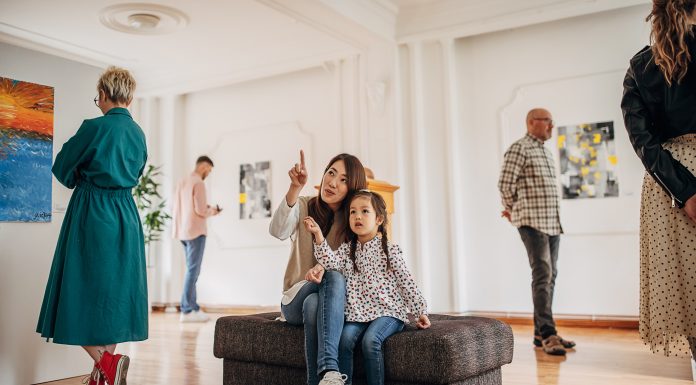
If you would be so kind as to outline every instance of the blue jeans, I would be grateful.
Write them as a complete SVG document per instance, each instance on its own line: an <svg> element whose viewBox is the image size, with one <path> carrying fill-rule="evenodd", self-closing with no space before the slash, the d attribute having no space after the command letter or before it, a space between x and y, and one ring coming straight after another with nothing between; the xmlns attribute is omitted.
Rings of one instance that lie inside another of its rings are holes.
<svg viewBox="0 0 696 385"><path fill-rule="evenodd" d="M340 372L349 376L345 384L352 385L354 348L358 342L362 341L361 346L364 359L364 366L368 385L383 385L385 382L385 375L383 354L382 347L385 340L392 335L401 331L404 327L404 322L398 319L392 317L384 316L376 319L370 322L346 322L342 331L339 347L339 362Z"/></svg>
<svg viewBox="0 0 696 385"><path fill-rule="evenodd" d="M307 385L317 385L319 381L319 374L329 370L339 371L338 356L338 344L343 330L346 289L345 279L342 274L336 271L325 271L321 284L309 282L302 287L293 300L287 305L281 305L282 312L289 324L296 325L304 325L305 341L305 353L307 369Z"/></svg>
<svg viewBox="0 0 696 385"><path fill-rule="evenodd" d="M549 336L557 334L556 326L553 317L552 306L556 279L558 271L557 266L558 254L560 239L559 235L551 236L528 226L523 226L518 229L528 254L529 263L532 270L532 293L534 308L534 333L545 339Z"/></svg>
<svg viewBox="0 0 696 385"><path fill-rule="evenodd" d="M181 241L185 249L187 269L185 276L182 296L181 301L181 309L182 313L189 313L192 311L198 311L200 308L196 300L196 283L199 276L205 247L206 239L206 235L202 235L192 240Z"/></svg>

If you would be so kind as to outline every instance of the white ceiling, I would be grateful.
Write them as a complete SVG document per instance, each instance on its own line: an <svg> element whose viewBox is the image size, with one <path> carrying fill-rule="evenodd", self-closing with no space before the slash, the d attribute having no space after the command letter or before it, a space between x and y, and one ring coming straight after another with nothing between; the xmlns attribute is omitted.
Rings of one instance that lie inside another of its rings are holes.
<svg viewBox="0 0 696 385"><path fill-rule="evenodd" d="M148 2L175 8L187 14L190 21L185 28L166 35L133 35L109 29L100 23L99 14L105 7L130 2L126 0L0 0L0 40L33 49L100 66L115 64L133 70L139 82L138 94L182 93L315 66L365 49L371 39L406 42L444 37L456 38L639 4L650 3L650 0L194 0L152 0Z"/></svg>
<svg viewBox="0 0 696 385"><path fill-rule="evenodd" d="M0 4L0 34L6 34L6 40L16 38L62 52L66 56L100 65L114 64L133 69L137 74L140 92L168 88L191 89L226 77L234 78L244 74L251 77L255 74L273 73L275 67L289 68L293 63L318 62L322 59L342 55L355 49L346 43L254 0L176 0L151 2L173 7L187 14L190 20L188 26L171 34L143 36L114 31L101 24L99 18L100 11L108 6L125 2L109 0L2 0Z"/></svg>

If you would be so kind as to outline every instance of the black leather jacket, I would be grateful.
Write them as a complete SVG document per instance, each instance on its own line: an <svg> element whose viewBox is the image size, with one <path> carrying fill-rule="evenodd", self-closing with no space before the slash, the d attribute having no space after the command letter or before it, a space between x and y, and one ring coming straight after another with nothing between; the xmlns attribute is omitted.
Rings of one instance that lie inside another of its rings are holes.
<svg viewBox="0 0 696 385"><path fill-rule="evenodd" d="M692 38L689 42L691 58L687 74L680 84L673 82L672 86L668 86L662 73L653 61L653 54L649 46L640 51L631 59L629 68L624 80L624 91L621 103L625 125L634 149L647 170L673 199L673 204L681 208L687 200L696 193L696 176L678 161L674 159L669 151L663 149L662 144L671 138L691 133L696 133L696 40Z"/></svg>

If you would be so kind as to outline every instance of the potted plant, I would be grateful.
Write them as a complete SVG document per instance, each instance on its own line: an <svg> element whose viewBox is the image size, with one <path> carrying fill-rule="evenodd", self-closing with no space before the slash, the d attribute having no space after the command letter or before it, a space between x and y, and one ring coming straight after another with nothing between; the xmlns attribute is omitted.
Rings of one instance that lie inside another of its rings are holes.
<svg viewBox="0 0 696 385"><path fill-rule="evenodd" d="M133 195L135 199L137 207L140 213L142 222L146 249L146 256L147 266L153 266L150 250L153 242L159 241L161 233L164 231L163 227L168 219L172 218L164 209L166 202L161 196L159 192L160 183L155 182L155 177L161 175L160 166L149 165L140 178L139 183L133 190ZM153 203L157 198L160 203Z"/></svg>
<svg viewBox="0 0 696 385"><path fill-rule="evenodd" d="M139 211L143 227L146 256L147 275L148 285L148 308L151 309L151 300L152 294L151 289L154 276L154 262L152 254L152 247L153 243L160 240L161 233L164 231L163 226L171 217L164 209L166 202L161 196L159 192L160 184L154 179L161 174L160 166L148 165L146 170L139 179L139 183L133 188L133 195L135 199L136 205Z"/></svg>

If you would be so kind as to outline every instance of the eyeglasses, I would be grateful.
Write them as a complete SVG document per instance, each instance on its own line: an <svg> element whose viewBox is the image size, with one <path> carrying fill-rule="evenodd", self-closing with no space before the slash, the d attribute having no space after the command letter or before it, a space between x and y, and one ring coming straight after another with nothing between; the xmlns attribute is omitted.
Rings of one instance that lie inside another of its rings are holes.
<svg viewBox="0 0 696 385"><path fill-rule="evenodd" d="M98 102L99 98L97 95L93 100L96 106L99 107L99 106Z"/></svg>
<svg viewBox="0 0 696 385"><path fill-rule="evenodd" d="M555 122L550 118L532 118L532 120L541 121L543 121L549 124L553 124Z"/></svg>

